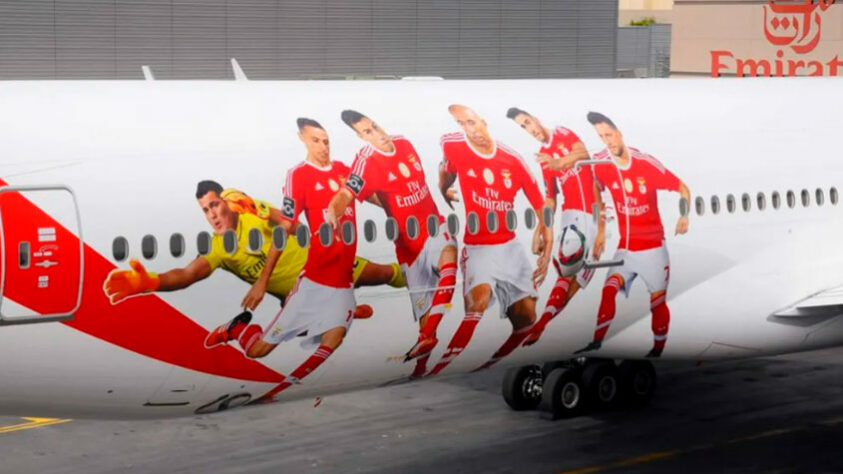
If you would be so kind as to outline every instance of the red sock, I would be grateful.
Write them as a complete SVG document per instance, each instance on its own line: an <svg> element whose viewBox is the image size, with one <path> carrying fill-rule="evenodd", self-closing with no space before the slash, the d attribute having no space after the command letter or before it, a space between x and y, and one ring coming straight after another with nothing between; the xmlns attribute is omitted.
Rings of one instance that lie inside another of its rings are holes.
<svg viewBox="0 0 843 474"><path fill-rule="evenodd" d="M670 313L666 301L666 294L663 294L651 301L652 321L652 329L654 336L654 348L659 350L663 349L666 343L670 319Z"/></svg>
<svg viewBox="0 0 843 474"><path fill-rule="evenodd" d="M567 279L562 278L558 278L548 298L545 310L539 321L534 327L538 330L543 330L550 320L557 316L565 306L567 302L570 285Z"/></svg>
<svg viewBox="0 0 843 474"><path fill-rule="evenodd" d="M509 337L497 351L493 354L492 358L476 370L481 370L491 366L514 351L524 340L533 328L533 325L516 330L514 330Z"/></svg>
<svg viewBox="0 0 843 474"><path fill-rule="evenodd" d="M430 354L428 354L416 359L416 364L413 372L410 377L413 378L418 378L424 376L427 370L427 363L430 357Z"/></svg>
<svg viewBox="0 0 843 474"><path fill-rule="evenodd" d="M243 322L238 322L229 329L229 334L230 340L234 340L238 339L243 331L248 325Z"/></svg>
<svg viewBox="0 0 843 474"><path fill-rule="evenodd" d="M594 341L597 342L603 340L615 315L615 299L621 285L620 278L616 275L612 275L606 282L602 293L602 297L598 313L597 324L594 334Z"/></svg>
<svg viewBox="0 0 843 474"><path fill-rule="evenodd" d="M235 325L235 327L243 325L243 327L239 329L237 336L238 342L247 354L251 346L263 336L263 332L260 326L256 324L252 324L247 326L245 324ZM234 335L233 330L231 335Z"/></svg>
<svg viewBox="0 0 843 474"><path fill-rule="evenodd" d="M333 353L333 349L322 344L307 360L298 367L282 382L277 386L265 394L262 398L268 398L278 394L293 384L297 383L315 370Z"/></svg>
<svg viewBox="0 0 843 474"><path fill-rule="evenodd" d="M468 312L450 342L447 349L443 355L441 361L431 370L430 375L436 375L449 365L451 361L459 355L469 343L477 325L482 317L483 312Z"/></svg>
<svg viewBox="0 0 843 474"><path fill-rule="evenodd" d="M457 266L456 262L450 262L442 265L439 272L440 276L439 280L437 284L437 289L433 296L431 309L425 327L421 329L421 333L427 338L435 335L438 325L442 319L448 304L450 304L454 291L456 282Z"/></svg>

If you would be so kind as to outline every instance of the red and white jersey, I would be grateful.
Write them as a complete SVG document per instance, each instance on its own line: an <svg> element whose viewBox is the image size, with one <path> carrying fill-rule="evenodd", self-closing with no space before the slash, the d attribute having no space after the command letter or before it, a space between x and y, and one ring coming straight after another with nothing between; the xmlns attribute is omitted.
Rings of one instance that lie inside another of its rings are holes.
<svg viewBox="0 0 843 474"><path fill-rule="evenodd" d="M556 199L561 189L563 199L562 210L579 210L591 214L594 202L593 174L590 166L574 167L564 171L553 170L542 164L542 173L546 188L546 194L548 198ZM571 153L574 144L582 140L572 131L561 126L554 129L549 141L541 146L540 153L555 156L564 157Z"/></svg>
<svg viewBox="0 0 843 474"><path fill-rule="evenodd" d="M620 237L619 249L626 249L634 251L645 250L661 246L664 239L664 231L659 212L657 190L679 191L681 181L652 156L630 147L630 163L624 168L616 166L607 148L595 155L595 159L609 161L611 165L594 165L594 171L596 178L603 188L608 188L613 198L618 218ZM627 242L627 220L629 227L628 231L629 238Z"/></svg>
<svg viewBox="0 0 843 474"><path fill-rule="evenodd" d="M319 229L325 221L325 213L331 200L346 180L350 170L346 165L338 161L333 161L330 166L322 168L310 162L306 161L289 170L284 188L284 197L282 211L283 217L294 223L304 211L310 230L310 244L306 263L303 268L302 274L312 281L328 286L339 288L348 288L352 286L352 276L354 260L356 252L356 239L350 246L341 240L341 230L333 232L333 242L328 246L323 246L319 236ZM355 207L353 202L339 218L339 230L347 221L356 226Z"/></svg>
<svg viewBox="0 0 843 474"><path fill-rule="evenodd" d="M411 143L402 136L391 136L395 149L392 153L384 153L369 145L359 151L351 168L351 174L345 185L361 202L374 193L383 205L386 214L398 221L399 235L395 242L396 254L399 263L411 264L421 252L428 237L427 221L430 215L436 216L440 223L443 222L427 184L419 156ZM412 216L417 220L418 236L414 239L409 238L407 231L407 220Z"/></svg>
<svg viewBox="0 0 843 474"><path fill-rule="evenodd" d="M514 208L514 200L518 190L523 190L532 207L538 210L544 206L544 199L537 183L524 161L516 152L497 141L491 154L484 155L473 149L462 132L443 135L441 142L443 153L443 161L441 165L446 172L457 174L467 217L472 211L477 215L481 224L476 234L464 233L464 242L469 245L488 245L508 242L515 237L515 233L506 228L505 217L507 211ZM496 212L499 224L497 231L493 233L488 231L487 214L491 211Z"/></svg>

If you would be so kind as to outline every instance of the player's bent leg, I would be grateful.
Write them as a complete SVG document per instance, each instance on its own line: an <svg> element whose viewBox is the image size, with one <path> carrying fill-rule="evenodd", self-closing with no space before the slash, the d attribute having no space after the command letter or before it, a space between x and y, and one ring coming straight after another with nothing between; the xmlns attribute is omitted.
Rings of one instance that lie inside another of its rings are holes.
<svg viewBox="0 0 843 474"><path fill-rule="evenodd" d="M295 369L290 374L284 381L261 397L262 400L268 400L293 385L300 383L302 379L316 370L341 344L347 331L345 327L337 327L329 330L322 334L321 338L320 345L311 356Z"/></svg>
<svg viewBox="0 0 843 474"><path fill-rule="evenodd" d="M243 311L229 321L217 327L209 333L206 337L204 344L206 348L212 348L238 338L240 334L248 325L252 318L252 313L249 311Z"/></svg>
<svg viewBox="0 0 843 474"><path fill-rule="evenodd" d="M527 347L536 343L540 338L548 323L559 314L567 305L580 288L579 284L575 276L570 277L558 277L548 298L544 311L540 319L533 327L528 336L524 339L523 346Z"/></svg>
<svg viewBox="0 0 843 474"><path fill-rule="evenodd" d="M535 312L536 297L526 297L517 301L510 306L507 311L507 315L513 327L513 332L488 361L474 371L482 370L490 367L514 351L532 331L536 319Z"/></svg>
<svg viewBox="0 0 843 474"><path fill-rule="evenodd" d="M274 350L277 344L269 343L259 338L247 347L249 348L245 350L246 355L251 358L261 358L266 356Z"/></svg>
<svg viewBox="0 0 843 474"><path fill-rule="evenodd" d="M576 354L599 349L607 333L616 311L616 297L619 291L625 284L624 279L621 275L616 273L609 276L606 281L602 293L601 302L598 311L597 322L592 342L583 348L573 353Z"/></svg>
<svg viewBox="0 0 843 474"><path fill-rule="evenodd" d="M357 269L354 278L355 287L368 286L389 285L398 288L406 286L406 282L400 267L397 263L393 263L386 265L375 263L357 256L355 264Z"/></svg>
<svg viewBox="0 0 843 474"><path fill-rule="evenodd" d="M653 347L646 357L660 357L665 347L669 328L670 316L669 308L666 303L666 291L658 291L651 294L652 328L654 336L654 342Z"/></svg>
<svg viewBox="0 0 843 474"><path fill-rule="evenodd" d="M491 300L492 294L492 287L488 284L481 284L472 288L466 296L466 313L464 318L457 329L440 361L431 371L429 375L435 375L439 373L453 361L467 346L471 339L478 323Z"/></svg>

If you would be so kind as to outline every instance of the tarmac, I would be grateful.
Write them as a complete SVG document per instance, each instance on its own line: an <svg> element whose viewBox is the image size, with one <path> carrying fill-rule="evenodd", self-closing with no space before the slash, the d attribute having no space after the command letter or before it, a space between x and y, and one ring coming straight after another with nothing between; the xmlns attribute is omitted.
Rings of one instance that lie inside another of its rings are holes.
<svg viewBox="0 0 843 474"><path fill-rule="evenodd" d="M0 417L0 473L270 473L436 473L673 472L843 472L843 348L735 362L658 364L659 387L649 407L593 413L569 420L548 421L535 412L511 412L500 397L501 368L479 373L278 404L240 408L222 413L178 419L126 421L40 419L36 414L21 414L31 418Z"/></svg>

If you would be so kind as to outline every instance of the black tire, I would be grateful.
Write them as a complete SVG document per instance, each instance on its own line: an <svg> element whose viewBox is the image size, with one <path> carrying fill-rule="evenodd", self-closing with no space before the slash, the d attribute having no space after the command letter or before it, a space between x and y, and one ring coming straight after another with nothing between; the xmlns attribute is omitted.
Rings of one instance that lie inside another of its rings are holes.
<svg viewBox="0 0 843 474"><path fill-rule="evenodd" d="M573 368L556 368L544 380L542 399L539 408L545 416L551 419L571 418L579 415L584 411L586 404L586 399L579 371Z"/></svg>
<svg viewBox="0 0 843 474"><path fill-rule="evenodd" d="M511 409L519 411L533 410L538 406L541 400L543 378L541 368L536 365L511 368L505 373L502 384L502 394L504 399Z"/></svg>
<svg viewBox="0 0 843 474"><path fill-rule="evenodd" d="M648 361L623 361L618 367L618 371L620 375L621 398L624 403L629 406L643 406L649 403L653 396L657 385L657 376L653 365Z"/></svg>
<svg viewBox="0 0 843 474"><path fill-rule="evenodd" d="M566 368L571 366L570 362L564 361L554 361L550 362L546 362L541 366L545 379L554 369L561 368Z"/></svg>
<svg viewBox="0 0 843 474"><path fill-rule="evenodd" d="M585 394L590 405L597 409L609 409L614 407L618 402L620 398L621 384L618 370L611 360L606 360L602 361L597 361L587 364L582 373L582 383L585 390Z"/></svg>

